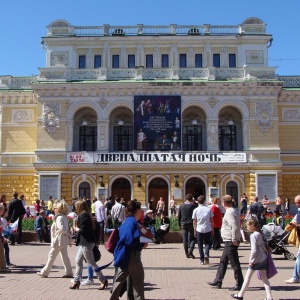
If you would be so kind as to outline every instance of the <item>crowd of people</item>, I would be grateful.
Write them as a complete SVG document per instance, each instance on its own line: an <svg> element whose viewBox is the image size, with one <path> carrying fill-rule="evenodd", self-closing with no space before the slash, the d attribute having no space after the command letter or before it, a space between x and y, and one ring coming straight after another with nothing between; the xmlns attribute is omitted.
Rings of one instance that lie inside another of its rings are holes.
<svg viewBox="0 0 300 300"><path fill-rule="evenodd" d="M104 242L105 233L110 234L113 230L117 230L119 234L119 239L114 252L115 275L113 280L110 299L118 299L125 289L132 299L144 299L144 271L141 259L141 251L149 245L140 241L140 227L144 225L152 234L154 243L166 243L164 238L170 229L170 221L164 200L162 196L156 204L153 197L149 200L148 209L144 212L141 207L141 203L136 200L127 201L121 197L116 196L106 199L102 197L73 199L71 212L69 212L69 206L64 199L57 201L49 197L47 205L41 207L41 201L37 200L34 206L36 216L35 227L40 243L49 236L50 248L46 265L37 274L42 277L48 277L58 254L60 254L65 270L64 278L73 278L70 289L79 289L81 285L94 285L93 276L94 272L100 281L99 290L105 290L108 286L108 280L102 272L104 268L99 266L95 260L93 252L94 247ZM209 264L210 249L221 250L222 253L215 278L207 284L217 288L221 288L229 262L233 270L235 283L230 290L237 292L231 297L242 300L255 270L259 272L266 291L267 300L272 300L272 293L266 270L268 266L267 261L269 249L266 239L261 230L265 223L265 219L269 208L269 201L266 196L260 204L257 195L253 197L251 206L247 206L248 200L245 192L240 199L241 210L236 207L236 203L230 195L225 195L221 201L220 197L211 197L208 206L203 195L196 199L190 194L186 194L186 201L177 207L174 197L170 200L171 216L177 218L178 226L182 230L183 246L186 257L195 259L194 248L197 243L199 253L200 265ZM6 197L2 195L0 205L0 271L9 272L11 264L10 259L9 238L12 245L16 242L22 244L22 217L28 216L24 195L19 196L16 191L7 207L6 202ZM251 250L248 269L244 278L240 264L238 250L243 232L243 225L240 220L246 220L247 231L251 232L250 239ZM287 198L284 204L279 196L276 200L272 222L284 229L283 213L289 213L291 201ZM294 199L298 211L289 225L296 230L300 241L300 194ZM285 281L290 284L300 282L300 251L299 249L292 278ZM68 255L68 246L74 244L73 237L78 247L75 259L75 273L73 273L70 259ZM88 275L87 280L82 280L83 268L83 261L87 261ZM9 228L9 224L16 224L17 231L12 233ZM47 216L52 216L52 226L47 221ZM68 217L74 220L71 227Z"/></svg>

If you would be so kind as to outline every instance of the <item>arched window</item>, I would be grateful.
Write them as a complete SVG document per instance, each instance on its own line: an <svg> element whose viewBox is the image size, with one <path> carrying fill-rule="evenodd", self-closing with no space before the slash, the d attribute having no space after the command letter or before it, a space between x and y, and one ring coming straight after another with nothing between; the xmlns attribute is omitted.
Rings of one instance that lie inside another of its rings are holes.
<svg viewBox="0 0 300 300"><path fill-rule="evenodd" d="M238 186L236 182L234 181L229 181L228 183L227 181L226 188L226 193L227 195L231 195L235 202L235 206L238 206L239 205L238 190Z"/></svg>
<svg viewBox="0 0 300 300"><path fill-rule="evenodd" d="M85 181L81 183L80 182L79 189L79 197L81 197L81 198L85 196L87 197L91 197L91 188L89 183Z"/></svg>

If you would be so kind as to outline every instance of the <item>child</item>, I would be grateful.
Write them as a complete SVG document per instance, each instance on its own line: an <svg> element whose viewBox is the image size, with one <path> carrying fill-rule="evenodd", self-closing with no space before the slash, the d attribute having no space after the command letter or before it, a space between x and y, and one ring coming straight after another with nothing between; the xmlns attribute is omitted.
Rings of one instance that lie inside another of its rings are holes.
<svg viewBox="0 0 300 300"><path fill-rule="evenodd" d="M245 276L244 282L239 293L237 294L231 294L232 298L243 300L243 296L250 282L252 276L256 270L259 270L267 295L266 300L272 300L271 289L269 281L266 274L267 264L267 257L268 253L267 244L263 235L260 229L260 225L258 220L254 219L247 220L247 227L248 231L252 233L250 237L251 241L251 251L249 261L249 266L247 272Z"/></svg>
<svg viewBox="0 0 300 300"><path fill-rule="evenodd" d="M27 205L26 212L26 216L27 218L31 217L30 207L28 206Z"/></svg>
<svg viewBox="0 0 300 300"><path fill-rule="evenodd" d="M0 206L0 223L2 227L2 241L5 254L5 258L6 264L8 267L13 266L15 266L10 263L10 257L9 253L10 251L7 238L11 237L10 236L10 231L8 230L7 221L6 219L8 214L8 209L3 206Z"/></svg>

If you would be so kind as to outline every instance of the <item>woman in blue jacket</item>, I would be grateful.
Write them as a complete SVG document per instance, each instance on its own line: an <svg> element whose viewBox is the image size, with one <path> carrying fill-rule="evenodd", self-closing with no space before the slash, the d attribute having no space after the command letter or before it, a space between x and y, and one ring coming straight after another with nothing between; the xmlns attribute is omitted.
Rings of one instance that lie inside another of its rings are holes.
<svg viewBox="0 0 300 300"><path fill-rule="evenodd" d="M119 231L119 240L114 252L114 265L119 268L118 272L116 275L112 290L112 294L109 300L118 300L120 292L124 283L129 275L131 281L134 299L139 300L144 300L144 271L141 259L141 250L148 245L140 242L140 234L138 221L140 218L142 212L141 203L134 200L131 200L127 206L127 211L128 215L126 219L122 224Z"/></svg>

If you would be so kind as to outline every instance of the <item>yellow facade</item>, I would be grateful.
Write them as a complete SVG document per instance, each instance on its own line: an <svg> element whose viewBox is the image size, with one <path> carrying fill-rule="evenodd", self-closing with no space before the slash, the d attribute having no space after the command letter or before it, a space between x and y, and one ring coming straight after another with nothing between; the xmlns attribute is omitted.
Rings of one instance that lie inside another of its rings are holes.
<svg viewBox="0 0 300 300"><path fill-rule="evenodd" d="M15 190L24 195L29 203L33 203L36 198L63 197L70 203L72 198L86 194L91 197L122 195L128 198L139 199L146 208L150 197L162 195L169 200L174 194L178 204L183 202L186 193L193 193L195 197L203 193L208 200L210 193L221 195L232 192L237 199L245 192L250 202L253 196L267 194L272 202L279 195L293 199L299 192L300 172L300 143L297 137L300 126L300 85L293 83L293 89L284 77L276 77L272 67L268 67L264 61L259 64L259 55L265 55L270 35L247 35L247 29L242 34L246 44L247 38L252 39L258 50L253 55L250 49L236 59L236 68L229 68L228 54L235 54L241 51L234 35L228 37L226 41L220 37L202 33L197 36L159 36L155 42L148 37L131 36L124 47L117 43L122 37L110 34L92 42L84 35L76 53L71 54L66 49L74 46L74 40L68 34L73 27L65 21L59 21L65 36L59 36L56 22L50 23L51 34L55 39L43 38L47 51L47 67L40 70L39 78L27 78L25 82L9 76L0 76L0 139L1 179L0 193L10 197ZM92 161L85 163L71 162L68 158L73 154L85 152L90 157L98 153L140 153L132 148L119 152L115 150L115 137L120 119L128 129L134 126L134 96L172 96L177 95L181 97L181 127L192 128L192 119L202 128L201 147L176 152L204 155L229 153L232 157L242 152L245 156L245 162L180 162L173 161L158 163L115 162L99 163ZM85 122L98 129L93 152L80 149L80 134ZM236 149L220 149L220 126L234 126L236 130ZM162 54L168 55L170 67L166 70L158 67ZM101 55L103 65L94 71L91 61L95 55ZM136 68L127 68L127 55L135 55ZM202 68L194 67L197 52L202 55L203 63ZM84 58L89 68L80 69L77 64L79 56ZM220 68L215 68L213 58L215 53L220 53ZM112 68L113 56L119 56L121 68ZM153 59L153 68L147 70L146 61L150 55ZM180 67L182 54L186 54L186 67ZM64 39L67 47L62 49L59 42ZM262 29L266 25L256 20ZM216 38L224 46L216 45ZM258 61L251 67L251 59Z"/></svg>

